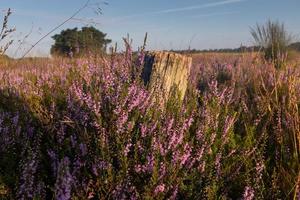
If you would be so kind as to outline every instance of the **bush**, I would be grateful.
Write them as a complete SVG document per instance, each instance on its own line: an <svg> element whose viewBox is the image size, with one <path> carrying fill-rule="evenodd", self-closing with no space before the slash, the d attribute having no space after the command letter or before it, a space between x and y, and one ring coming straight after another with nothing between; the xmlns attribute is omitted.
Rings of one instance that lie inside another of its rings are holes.
<svg viewBox="0 0 300 200"><path fill-rule="evenodd" d="M279 23L278 21L274 22L269 20L265 25L261 25L257 24L255 28L251 28L251 34L255 41L257 45L261 47L263 50L265 59L272 62L276 68L281 68L285 63L287 56L288 51L288 47L291 42L291 37L290 35L285 28L284 24Z"/></svg>

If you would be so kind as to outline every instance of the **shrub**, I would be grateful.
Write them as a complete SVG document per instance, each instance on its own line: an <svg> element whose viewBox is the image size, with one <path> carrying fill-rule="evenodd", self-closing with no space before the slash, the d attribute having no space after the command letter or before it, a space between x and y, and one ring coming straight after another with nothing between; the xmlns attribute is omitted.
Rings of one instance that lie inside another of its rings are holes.
<svg viewBox="0 0 300 200"><path fill-rule="evenodd" d="M264 54L264 58L268 61L274 62L273 63L276 68L281 68L285 63L287 57L287 53L288 47L291 42L291 36L287 31L283 23L282 24L277 21L276 22L269 20L265 25L261 25L257 24L255 28L251 28L251 34L255 41L257 45L263 48Z"/></svg>

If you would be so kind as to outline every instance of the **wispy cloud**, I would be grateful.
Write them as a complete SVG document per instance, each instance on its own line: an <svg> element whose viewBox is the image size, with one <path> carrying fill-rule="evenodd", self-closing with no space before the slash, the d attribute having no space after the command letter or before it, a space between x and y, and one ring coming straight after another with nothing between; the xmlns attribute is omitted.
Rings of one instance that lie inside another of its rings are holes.
<svg viewBox="0 0 300 200"><path fill-rule="evenodd" d="M178 8L168 9L157 11L152 13L155 14L159 14L170 13L186 11L196 10L204 8L216 7L219 6L231 4L238 3L245 1L248 1L246 0L226 0L222 1L210 3L203 4L191 6Z"/></svg>
<svg viewBox="0 0 300 200"><path fill-rule="evenodd" d="M170 8L166 9L147 12L124 16L112 17L113 18L100 17L102 18L95 17L91 19L81 18L76 18L71 21L77 22L81 22L82 23L99 25L100 24L96 22L101 20L101 24L121 24L129 22L133 19L142 17L153 16L161 15L166 14L182 12L196 10L207 8L217 7L227 5L239 3L243 2L248 0L220 0L216 2L205 3L195 5L176 8ZM52 20L61 20L66 18L68 16L63 16L52 13L48 13L43 11L34 11L18 9L17 10L13 10L15 15L17 15L27 17L35 17L47 19ZM222 15L232 14L234 13L211 13L213 14L204 15L206 14L193 17L191 18L206 17L218 15Z"/></svg>
<svg viewBox="0 0 300 200"><path fill-rule="evenodd" d="M191 18L196 18L194 19L201 18L209 17L218 16L231 15L236 14L241 12L239 11L231 11L227 12L219 12L204 14L192 16Z"/></svg>
<svg viewBox="0 0 300 200"><path fill-rule="evenodd" d="M121 16L111 19L111 22L115 22L124 21L139 17L150 16L154 16L164 14L174 13L188 11L197 10L205 8L209 8L222 6L226 5L239 3L244 2L249 0L224 0L222 1L215 2L209 3L201 4L190 6L183 7L177 8L173 8L161 10L146 12L145 13L129 15L125 16Z"/></svg>

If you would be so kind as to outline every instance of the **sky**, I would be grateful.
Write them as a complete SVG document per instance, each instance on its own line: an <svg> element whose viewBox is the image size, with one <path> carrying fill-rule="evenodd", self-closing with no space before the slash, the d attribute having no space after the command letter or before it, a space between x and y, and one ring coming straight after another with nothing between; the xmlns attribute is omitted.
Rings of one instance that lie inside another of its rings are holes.
<svg viewBox="0 0 300 200"><path fill-rule="evenodd" d="M256 25L256 23L263 24L269 19L273 20L277 20L284 23L288 31L292 33L295 39L300 38L300 0L150 0L108 0L104 1L94 0L90 0L89 6L61 27L55 31L43 40L30 52L29 56L48 56L50 48L54 42L50 37L67 28L82 27L88 25L92 25L108 35L107 36L122 49L123 42L122 38L128 35L134 40L132 45L135 49L143 44L143 39L146 32L148 33L147 50L162 50L195 48L196 49L233 48L243 45L252 45L253 41L249 32L250 28ZM16 32L11 36L15 40L8 52L9 56L19 57L37 41L55 27L68 18L81 7L86 3L86 0L0 0L0 13L3 17L6 9L11 8L13 13L9 21L9 25L16 28ZM100 7L101 13L98 12Z"/></svg>

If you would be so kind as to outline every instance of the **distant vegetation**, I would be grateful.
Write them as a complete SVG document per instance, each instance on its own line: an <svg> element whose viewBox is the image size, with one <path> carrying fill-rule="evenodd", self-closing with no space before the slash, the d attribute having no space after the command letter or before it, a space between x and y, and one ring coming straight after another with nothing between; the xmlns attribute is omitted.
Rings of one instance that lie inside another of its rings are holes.
<svg viewBox="0 0 300 200"><path fill-rule="evenodd" d="M68 56L80 56L85 55L89 53L101 53L106 51L106 46L112 41L106 38L106 34L100 31L93 27L84 27L80 30L76 29L78 28L62 30L60 34L55 35L52 37L55 41L54 45L51 48L51 55Z"/></svg>
<svg viewBox="0 0 300 200"><path fill-rule="evenodd" d="M183 52L190 53L204 53L208 52L223 53L240 53L251 52L255 52L262 51L264 48L257 46L240 46L242 47L234 48L229 48L211 49L204 49L200 50L196 49L182 50L171 50L172 52L185 53ZM300 42L294 42L296 43L291 43L288 47L289 50L299 51L300 53Z"/></svg>
<svg viewBox="0 0 300 200"><path fill-rule="evenodd" d="M256 46L240 46L242 47L234 48L229 48L211 49L206 49L200 50L196 49L182 50L170 50L173 52L184 53L182 52L197 53L216 52L223 53L236 53L251 52L255 52L260 50L260 47Z"/></svg>
<svg viewBox="0 0 300 200"><path fill-rule="evenodd" d="M289 49L293 50L298 51L300 52L300 42L295 42L297 43L291 43L293 44L289 45Z"/></svg>

